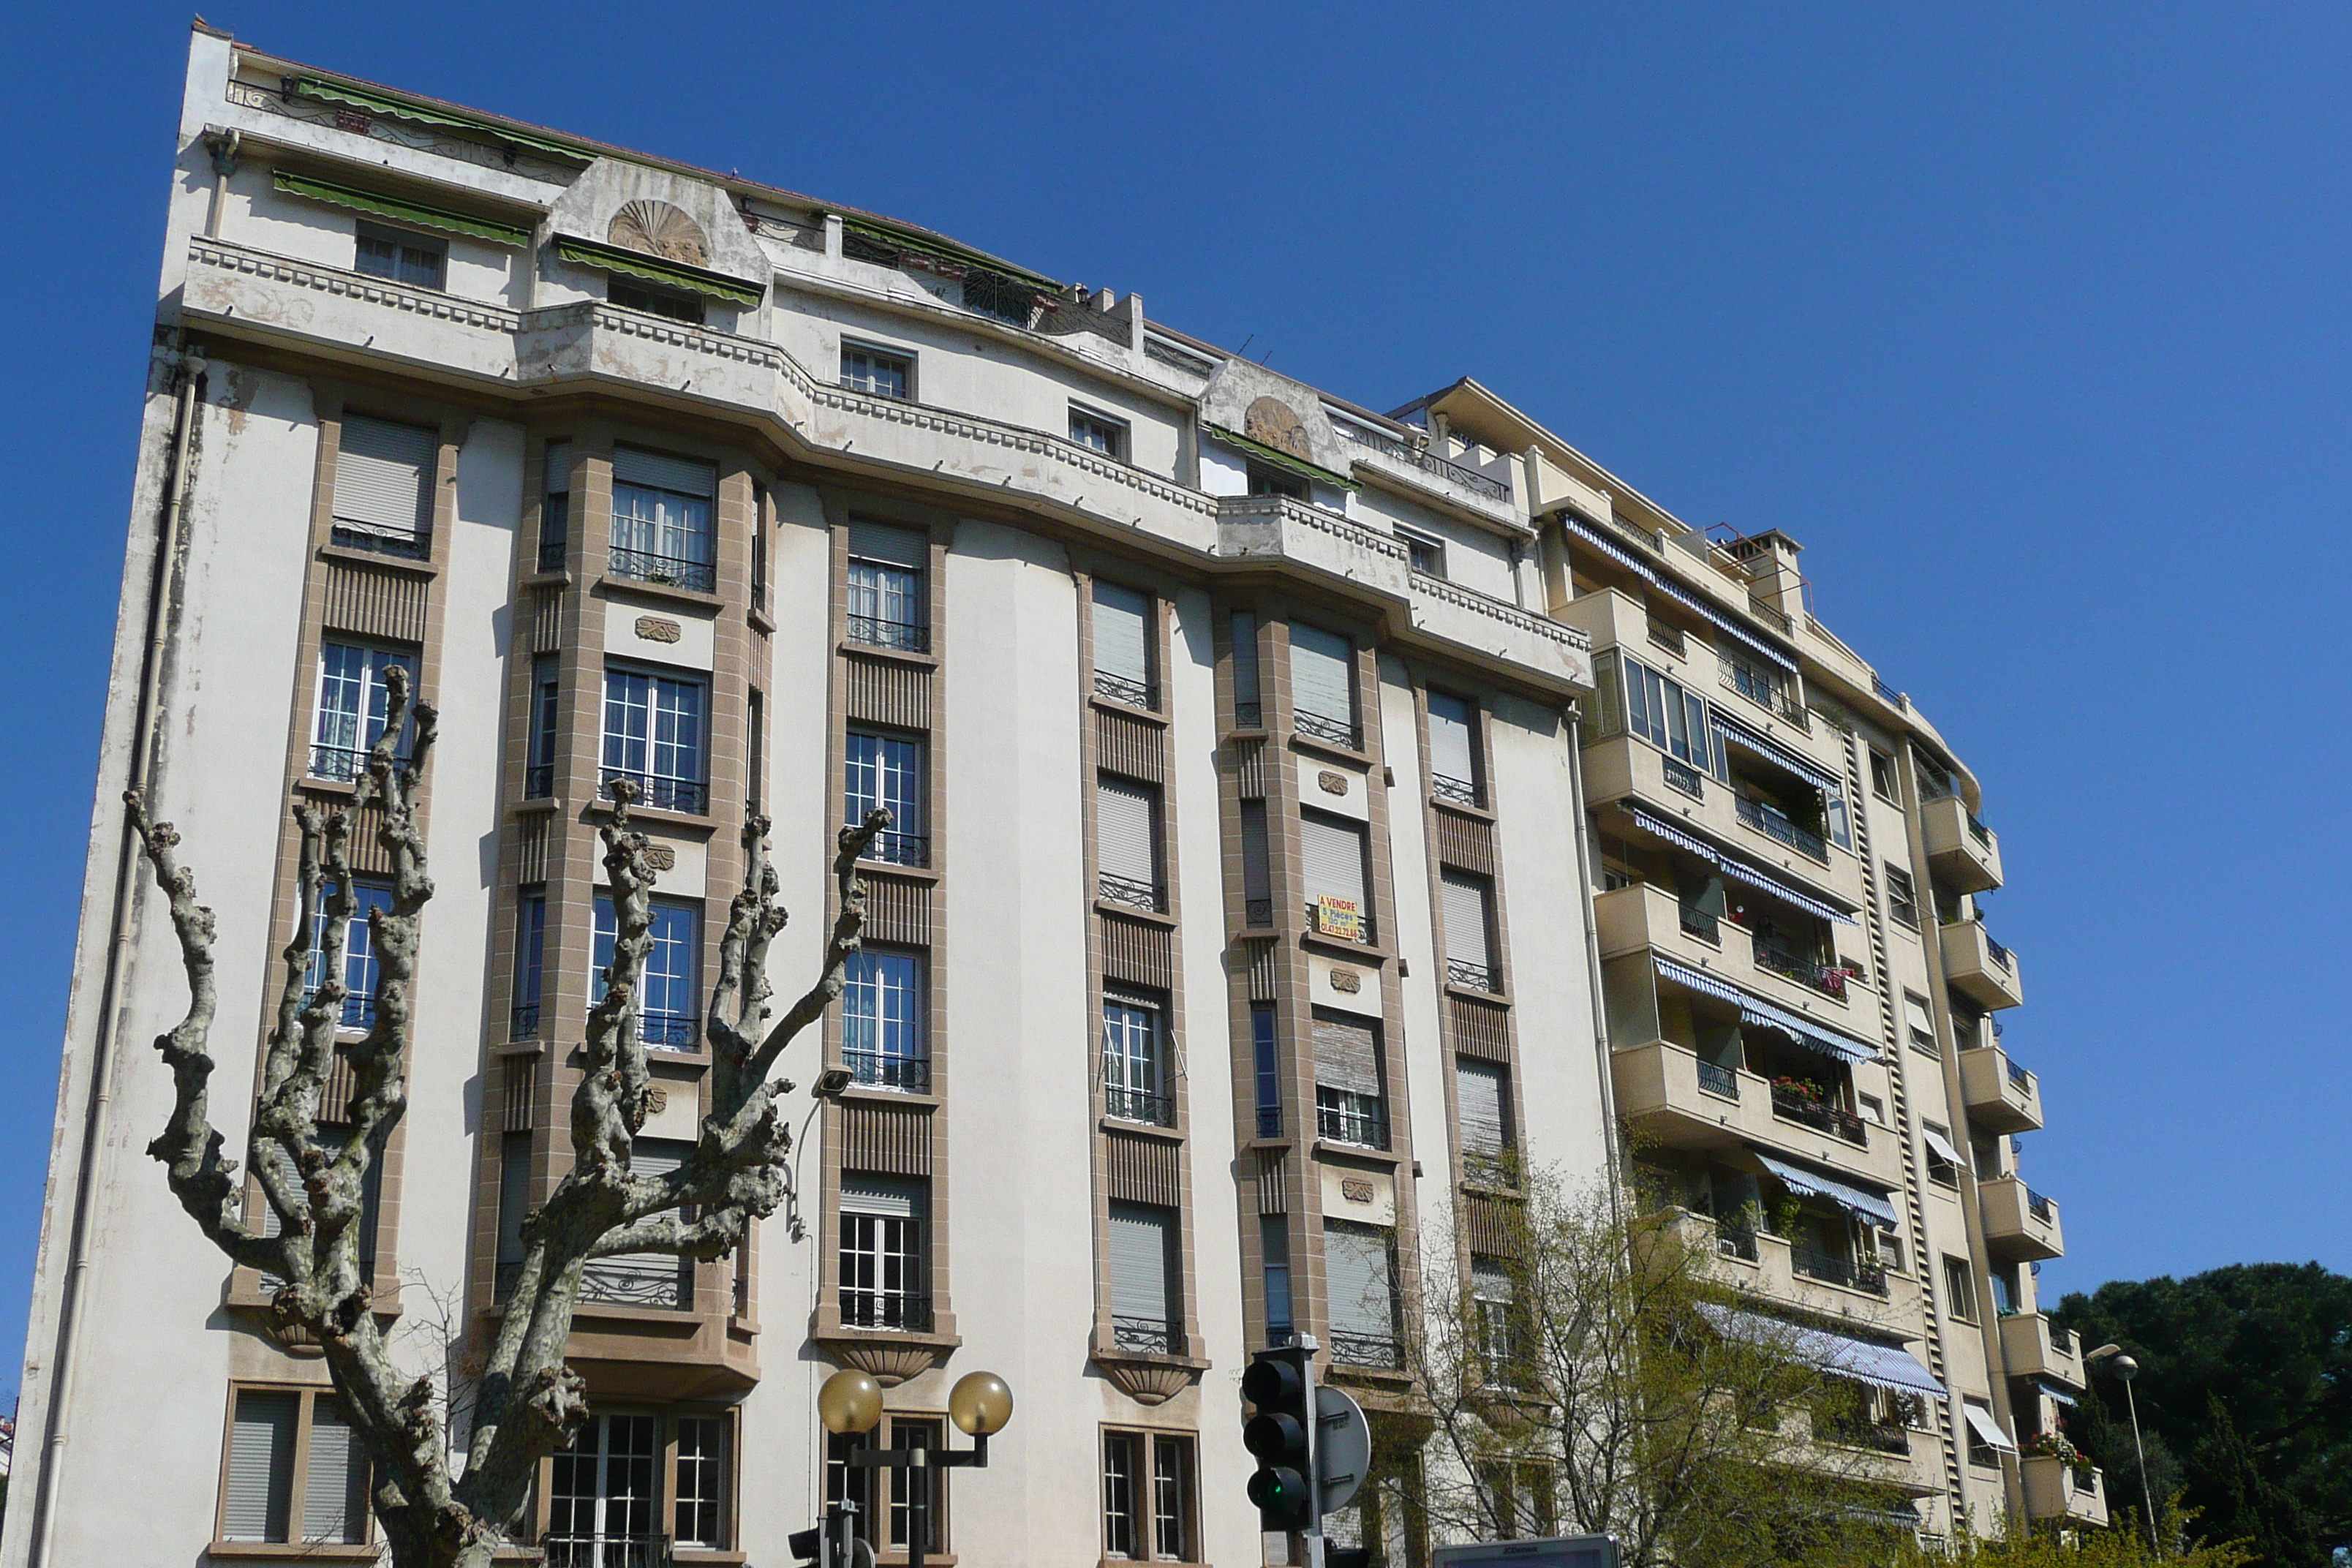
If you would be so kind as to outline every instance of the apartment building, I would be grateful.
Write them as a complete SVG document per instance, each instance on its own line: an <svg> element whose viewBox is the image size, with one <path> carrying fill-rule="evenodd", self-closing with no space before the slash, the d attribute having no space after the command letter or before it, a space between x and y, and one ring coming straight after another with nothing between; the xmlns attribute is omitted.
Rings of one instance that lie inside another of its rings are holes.
<svg viewBox="0 0 2352 1568"><path fill-rule="evenodd" d="M1313 1332L1336 1380L1412 1432L1403 1338L1432 1279L1473 1280L1514 1155L1604 1177L1620 1139L1761 1311L1837 1331L1881 1400L1862 1444L1930 1533L1956 1514L2092 1517L2098 1484L2014 1456L2083 1377L2035 1308L2031 1261L2057 1254L2057 1212L2017 1177L2012 1136L2041 1125L2034 1079L2003 1055L1994 1015L2019 1001L2016 958L1987 937L1974 901L2001 879L1975 781L1916 711L1806 613L1791 541L1698 536L1470 381L1383 416L1149 320L1139 297L1058 282L916 226L280 60L199 24L193 36L24 1383L25 1446L0 1560L43 1564L372 1557L362 1468L313 1347L272 1331L264 1279L222 1265L142 1154L171 1093L145 1043L181 1016L186 989L161 902L127 868L121 791L142 783L219 915L215 1121L241 1142L279 947L297 922L291 803L344 801L400 665L444 714L423 812L438 888L422 932L409 1107L370 1202L375 1300L416 1366L463 1369L502 1307L526 1215L566 1169L577 1048L614 935L594 836L626 779L660 874L642 1021L660 1094L637 1168L677 1158L708 1100L702 1019L749 810L766 812L792 922L772 959L785 994L815 973L834 830L884 805L895 819L865 864L870 923L838 1005L789 1059L799 1152L793 1203L724 1265L614 1258L593 1266L571 1345L596 1413L574 1448L542 1466L529 1532L553 1563L778 1563L830 1498L856 1497L880 1561L1262 1563L1276 1553L1244 1499L1237 1377L1252 1349ZM887 1385L881 1445L948 1444L947 1387L979 1368L1013 1386L1015 1422L948 1494L871 1479L816 1420L814 1388L843 1365ZM1391 1439L1376 1482L1336 1525L1398 1568L1426 1560L1402 1493L1413 1458ZM370 1022L373 966L354 942L345 1026Z"/></svg>

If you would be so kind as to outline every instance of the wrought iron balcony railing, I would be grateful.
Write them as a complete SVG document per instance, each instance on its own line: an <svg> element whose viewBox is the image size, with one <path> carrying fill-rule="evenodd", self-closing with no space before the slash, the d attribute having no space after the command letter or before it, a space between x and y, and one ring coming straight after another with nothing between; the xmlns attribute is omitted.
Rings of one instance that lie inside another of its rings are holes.
<svg viewBox="0 0 2352 1568"><path fill-rule="evenodd" d="M1705 800L1703 775L1695 768L1671 756L1661 754L1661 763L1664 780L1669 786L1697 800Z"/></svg>
<svg viewBox="0 0 2352 1568"><path fill-rule="evenodd" d="M1433 773L1432 776L1433 794L1438 798L1475 807L1483 805L1478 788L1474 782L1452 777L1445 774Z"/></svg>
<svg viewBox="0 0 2352 1568"><path fill-rule="evenodd" d="M927 1058L845 1048L842 1054L843 1063L857 1084L921 1093L930 1091L930 1065Z"/></svg>
<svg viewBox="0 0 2352 1568"><path fill-rule="evenodd" d="M1723 1220L1717 1220L1717 1251L1720 1256L1735 1258L1752 1262L1759 1259L1759 1248L1755 1230Z"/></svg>
<svg viewBox="0 0 2352 1568"><path fill-rule="evenodd" d="M1867 1145L1866 1124L1858 1117L1837 1107L1824 1103L1795 1090L1775 1084L1770 1093L1774 1115L1826 1132L1856 1145Z"/></svg>
<svg viewBox="0 0 2352 1568"><path fill-rule="evenodd" d="M1106 1113L1116 1119L1162 1127L1174 1126L1174 1111L1172 1097L1167 1094L1119 1086L1107 1086L1105 1089Z"/></svg>
<svg viewBox="0 0 2352 1568"><path fill-rule="evenodd" d="M1094 673L1094 689L1097 695L1134 707L1149 710L1156 709L1156 692L1152 686L1097 668Z"/></svg>
<svg viewBox="0 0 2352 1568"><path fill-rule="evenodd" d="M336 547L405 559L426 560L430 555L429 535L387 535L337 524L331 531L331 542Z"/></svg>
<svg viewBox="0 0 2352 1568"><path fill-rule="evenodd" d="M595 1258L583 1266L579 1299L585 1302L687 1310L692 1304L694 1267L690 1260L660 1256Z"/></svg>
<svg viewBox="0 0 2352 1568"><path fill-rule="evenodd" d="M1389 1131L1383 1110L1368 1110L1322 1105L1318 1108L1318 1135L1326 1142L1383 1150L1389 1147Z"/></svg>
<svg viewBox="0 0 2352 1568"><path fill-rule="evenodd" d="M1181 1324L1161 1319L1115 1315L1112 1319L1114 1342L1118 1350L1133 1353L1168 1354L1178 1352L1181 1347Z"/></svg>
<svg viewBox="0 0 2352 1568"><path fill-rule="evenodd" d="M539 1538L547 1568L671 1568L674 1559L668 1537L658 1535L618 1535L593 1533L551 1533Z"/></svg>
<svg viewBox="0 0 2352 1568"><path fill-rule="evenodd" d="M1697 1063L1697 1081L1700 1089L1721 1097L1736 1100L1739 1098L1738 1073L1734 1068L1702 1060Z"/></svg>
<svg viewBox="0 0 2352 1568"><path fill-rule="evenodd" d="M1362 743L1361 727L1349 721L1298 710L1294 712L1294 725L1299 734L1333 745L1360 751Z"/></svg>
<svg viewBox="0 0 2352 1568"><path fill-rule="evenodd" d="M366 774L371 748L331 746L314 743L310 748L310 773L312 777L350 784Z"/></svg>
<svg viewBox="0 0 2352 1568"><path fill-rule="evenodd" d="M1284 1121L1280 1105L1261 1105L1256 1108L1255 1117L1256 1135L1260 1138L1278 1138L1283 1135Z"/></svg>
<svg viewBox="0 0 2352 1568"><path fill-rule="evenodd" d="M542 539L539 546L536 562L538 571L543 574L563 570L567 543L563 538Z"/></svg>
<svg viewBox="0 0 2352 1568"><path fill-rule="evenodd" d="M1331 1354L1335 1362L1346 1365L1380 1369L1399 1367L1402 1363L1401 1344L1394 1331L1383 1333L1335 1329L1329 1334Z"/></svg>
<svg viewBox="0 0 2352 1568"><path fill-rule="evenodd" d="M646 1046L669 1050L694 1050L701 1041L698 1018L695 1014L665 1012L640 1009L638 1036Z"/></svg>
<svg viewBox="0 0 2352 1568"><path fill-rule="evenodd" d="M1234 710L1234 722L1236 728L1248 729L1263 728L1263 704L1257 701L1237 701Z"/></svg>
<svg viewBox="0 0 2352 1568"><path fill-rule="evenodd" d="M841 1320L845 1326L869 1330L929 1333L933 1326L932 1300L928 1293L878 1291L844 1288L840 1296Z"/></svg>
<svg viewBox="0 0 2352 1568"><path fill-rule="evenodd" d="M1847 1258L1799 1245L1790 1246L1791 1268L1799 1275L1878 1295L1887 1294L1885 1268L1874 1259Z"/></svg>
<svg viewBox="0 0 2352 1568"><path fill-rule="evenodd" d="M887 830L874 835L864 858L872 862L928 868L929 863L929 837L924 835Z"/></svg>
<svg viewBox="0 0 2352 1568"><path fill-rule="evenodd" d="M929 652L929 629L927 624L895 620L852 613L846 617L845 631L846 640L853 643L906 652L925 653Z"/></svg>
<svg viewBox="0 0 2352 1568"><path fill-rule="evenodd" d="M613 784L625 778L637 787L637 805L693 815L706 814L709 798L708 784L699 780L664 776L606 767L602 772L603 791L609 798Z"/></svg>
<svg viewBox="0 0 2352 1568"><path fill-rule="evenodd" d="M1821 836L1790 821L1784 814L1759 802L1742 797L1737 800L1737 811L1739 821L1825 865L1828 859L1826 843Z"/></svg>
<svg viewBox="0 0 2352 1568"><path fill-rule="evenodd" d="M541 1004L534 1002L516 1005L512 1009L510 1026L510 1039L526 1040L536 1038L539 1033L541 1018Z"/></svg>
<svg viewBox="0 0 2352 1568"><path fill-rule="evenodd" d="M1101 900L1156 912L1163 908L1163 892L1158 885L1102 874L1098 877L1097 896Z"/></svg>
<svg viewBox="0 0 2352 1568"><path fill-rule="evenodd" d="M526 770L525 797L530 799L541 799L551 796L554 773L553 764L542 763L529 765Z"/></svg>
<svg viewBox="0 0 2352 1568"><path fill-rule="evenodd" d="M1753 960L1759 967L1783 976L1835 999L1843 1000L1851 970L1842 965L1830 965L1760 941L1752 946Z"/></svg>
<svg viewBox="0 0 2352 1568"><path fill-rule="evenodd" d="M610 569L614 576L705 593L716 592L716 572L714 563L646 551L625 548L615 543L610 552Z"/></svg>
<svg viewBox="0 0 2352 1568"><path fill-rule="evenodd" d="M1719 945L1719 921L1717 916L1703 910L1688 905L1680 905L1678 909L1678 925L1683 933L1707 943Z"/></svg>
<svg viewBox="0 0 2352 1568"><path fill-rule="evenodd" d="M1450 983L1465 988L1490 994L1500 994L1499 970L1493 966L1449 957L1447 961L1447 977Z"/></svg>
<svg viewBox="0 0 2352 1568"><path fill-rule="evenodd" d="M1274 922L1274 901L1270 899L1254 899L1244 900L1244 925L1250 927L1271 927Z"/></svg>

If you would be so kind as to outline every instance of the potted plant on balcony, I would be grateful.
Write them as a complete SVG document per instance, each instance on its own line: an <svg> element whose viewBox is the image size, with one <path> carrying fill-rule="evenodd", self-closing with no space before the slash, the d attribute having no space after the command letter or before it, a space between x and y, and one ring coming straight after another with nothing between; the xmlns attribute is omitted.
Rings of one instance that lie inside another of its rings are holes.
<svg viewBox="0 0 2352 1568"><path fill-rule="evenodd" d="M2033 1434L2022 1444L2022 1453L2029 1458L2045 1458L2057 1459L2074 1473L2078 1484L2087 1485L2095 1468L2089 1457L2077 1448L2063 1432L2052 1431Z"/></svg>

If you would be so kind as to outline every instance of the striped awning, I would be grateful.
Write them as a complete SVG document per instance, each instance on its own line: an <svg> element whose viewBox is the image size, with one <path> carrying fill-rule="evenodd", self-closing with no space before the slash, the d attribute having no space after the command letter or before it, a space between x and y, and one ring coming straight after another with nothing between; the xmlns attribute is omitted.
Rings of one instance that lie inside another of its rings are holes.
<svg viewBox="0 0 2352 1568"><path fill-rule="evenodd" d="M1674 823L1633 804L1620 802L1622 808L1645 831L1713 864L1727 875L1817 917L1842 923L1857 924L1853 915L1793 888L1772 874L1742 860Z"/></svg>
<svg viewBox="0 0 2352 1568"><path fill-rule="evenodd" d="M1764 757L1830 795L1843 795L1844 782L1808 757L1759 731L1723 712L1718 707L1709 704L1710 720L1724 737Z"/></svg>
<svg viewBox="0 0 2352 1568"><path fill-rule="evenodd" d="M1850 1184L1766 1155L1756 1155L1762 1164L1792 1191L1801 1194L1823 1197L1860 1217L1870 1219L1882 1226L1892 1227L1898 1223L1896 1212L1884 1194L1874 1194Z"/></svg>
<svg viewBox="0 0 2352 1568"><path fill-rule="evenodd" d="M1713 1302L1701 1302L1698 1309L1720 1334L1749 1342L1785 1348L1790 1355L1830 1373L1895 1392L1944 1397L1947 1394L1914 1352L1905 1347L1862 1340L1821 1330L1804 1327Z"/></svg>
<svg viewBox="0 0 2352 1568"><path fill-rule="evenodd" d="M1796 658L1744 627L1694 591L1686 588L1604 534L1600 529L1570 512L1561 515L1570 532L1698 615L1723 632L1778 667L1794 674L1799 667Z"/></svg>
<svg viewBox="0 0 2352 1568"><path fill-rule="evenodd" d="M1798 1044L1850 1062L1864 1062L1878 1060L1879 1053L1875 1048L1821 1026L1754 996L1729 983L1654 952L1653 958L1658 976L1738 1005L1746 1024L1774 1029L1793 1038Z"/></svg>

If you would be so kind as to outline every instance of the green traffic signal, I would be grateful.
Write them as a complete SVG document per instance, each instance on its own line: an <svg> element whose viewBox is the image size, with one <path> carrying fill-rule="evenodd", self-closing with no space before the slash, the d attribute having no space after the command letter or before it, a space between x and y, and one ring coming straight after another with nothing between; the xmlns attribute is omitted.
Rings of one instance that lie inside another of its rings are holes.
<svg viewBox="0 0 2352 1568"><path fill-rule="evenodd" d="M1298 1470L1285 1467L1269 1467L1254 1474L1248 1482L1247 1494L1251 1502L1260 1510L1265 1526L1274 1530L1305 1529L1308 1524L1309 1486Z"/></svg>

